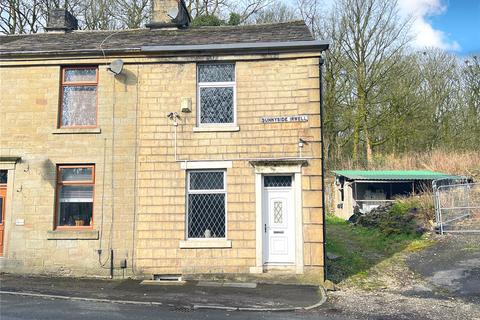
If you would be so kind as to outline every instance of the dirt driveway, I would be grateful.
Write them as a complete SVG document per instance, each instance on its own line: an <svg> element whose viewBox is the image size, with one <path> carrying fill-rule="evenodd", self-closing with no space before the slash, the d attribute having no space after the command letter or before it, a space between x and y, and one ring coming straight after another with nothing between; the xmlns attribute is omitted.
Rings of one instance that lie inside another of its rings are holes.
<svg viewBox="0 0 480 320"><path fill-rule="evenodd" d="M323 309L331 314L342 316L346 319L395 319L462 320L467 319L480 320L480 235L471 235L443 236L431 234L432 243L428 247L420 250L404 250L393 255L371 267L362 274L353 276L339 283L340 290L329 294L329 299Z"/></svg>
<svg viewBox="0 0 480 320"><path fill-rule="evenodd" d="M436 244L426 250L415 253L407 258L407 264L412 271L421 276L432 285L431 290L444 295L459 298L480 305L480 235L467 234L443 235Z"/></svg>

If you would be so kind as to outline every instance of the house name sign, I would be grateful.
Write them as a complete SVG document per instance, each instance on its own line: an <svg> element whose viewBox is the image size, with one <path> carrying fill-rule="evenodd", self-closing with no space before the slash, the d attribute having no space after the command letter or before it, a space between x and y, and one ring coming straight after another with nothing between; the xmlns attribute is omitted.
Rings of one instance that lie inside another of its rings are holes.
<svg viewBox="0 0 480 320"><path fill-rule="evenodd" d="M295 116L289 116L269 117L263 117L261 118L261 122L265 124L272 123L278 123L297 122L308 122L308 116L306 115L297 115Z"/></svg>

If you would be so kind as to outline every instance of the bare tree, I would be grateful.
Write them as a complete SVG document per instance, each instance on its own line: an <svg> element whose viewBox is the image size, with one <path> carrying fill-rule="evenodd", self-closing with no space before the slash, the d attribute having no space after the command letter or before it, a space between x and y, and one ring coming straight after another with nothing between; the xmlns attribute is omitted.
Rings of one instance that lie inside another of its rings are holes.
<svg viewBox="0 0 480 320"><path fill-rule="evenodd" d="M18 21L19 19L17 13L18 9L18 0L6 0L0 3L0 28L2 33L6 34L10 34L21 33L18 29Z"/></svg>
<svg viewBox="0 0 480 320"><path fill-rule="evenodd" d="M360 148L363 144L367 162L372 159L372 149L378 142L370 133L377 124L375 118L379 111L379 101L382 89L392 76L391 72L399 62L398 58L402 55L410 40L409 33L410 24L408 19L402 19L398 12L397 0L339 0L331 13L327 24L323 23L320 1L299 0L303 17L316 34L328 39L332 39L332 54L334 61L339 67L339 59L341 59L341 68L337 68L337 72L342 71L348 75L349 88L350 106L352 125L349 132L345 132L352 143L352 155L354 160L358 162L361 152Z"/></svg>
<svg viewBox="0 0 480 320"><path fill-rule="evenodd" d="M0 4L0 27L3 33L9 34L20 33L34 33L38 31L39 26L38 21L40 18L40 13L39 11L40 7L38 1L10 0L6 0Z"/></svg>
<svg viewBox="0 0 480 320"><path fill-rule="evenodd" d="M265 23L275 23L291 21L297 19L301 18L300 12L295 8L283 3L281 3L275 6L269 6L253 14L251 17L252 22L256 24Z"/></svg>
<svg viewBox="0 0 480 320"><path fill-rule="evenodd" d="M115 7L116 15L121 21L123 26L128 29L139 28L147 23L150 15L151 7L151 0L115 0Z"/></svg>
<svg viewBox="0 0 480 320"><path fill-rule="evenodd" d="M240 23L246 23L257 13L274 4L275 0L187 0L186 4L191 13L192 17L195 19L196 17L214 15L224 19L228 18L229 14L234 13L238 14L240 18Z"/></svg>
<svg viewBox="0 0 480 320"><path fill-rule="evenodd" d="M231 3L230 6L231 11L236 12L240 15L240 22L243 23L247 21L257 13L276 3L272 0L238 0Z"/></svg>
<svg viewBox="0 0 480 320"><path fill-rule="evenodd" d="M218 15L223 9L227 8L228 0L186 0L186 4L193 18L204 15Z"/></svg>
<svg viewBox="0 0 480 320"><path fill-rule="evenodd" d="M0 32L6 34L11 34L36 33L43 30L47 24L51 10L58 8L65 8L78 18L81 26L85 27L83 15L86 13L90 14L89 8L93 5L94 9L103 0L95 1L71 0L6 0L0 4Z"/></svg>
<svg viewBox="0 0 480 320"><path fill-rule="evenodd" d="M43 30L46 26L48 21L50 12L56 8L64 8L71 12L79 21L79 27L82 29L98 29L102 30L126 28L138 28L148 21L151 8L150 0L7 0L0 3L0 29L1 33L8 34L36 33Z"/></svg>
<svg viewBox="0 0 480 320"><path fill-rule="evenodd" d="M117 19L115 19L114 0L85 0L85 6L82 7L80 11L81 17L80 15L81 26L86 29L93 30L103 30L116 29L120 27Z"/></svg>

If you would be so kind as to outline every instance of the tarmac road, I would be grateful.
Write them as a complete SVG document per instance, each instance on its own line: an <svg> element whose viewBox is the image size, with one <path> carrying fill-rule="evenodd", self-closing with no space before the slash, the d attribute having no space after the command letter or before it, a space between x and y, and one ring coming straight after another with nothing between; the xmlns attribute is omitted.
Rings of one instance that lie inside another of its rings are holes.
<svg viewBox="0 0 480 320"><path fill-rule="evenodd" d="M423 277L434 286L433 291L443 290L445 295L462 299L480 305L480 234L457 234L455 235L445 235L433 246L425 250L410 256L407 262L410 268L415 272Z"/></svg>
<svg viewBox="0 0 480 320"><path fill-rule="evenodd" d="M0 294L0 319L5 320L50 320L54 319L63 320L80 320L91 319L114 320L148 320L152 319L159 320L188 320L192 319L207 320L221 320L228 319L237 320L241 319L278 320L302 320L343 319L356 319L355 317L347 318L343 315L328 314L328 311L322 311L323 315L317 311L303 312L250 312L211 310L199 310L177 309L159 306L126 305L111 303L49 299L37 297Z"/></svg>

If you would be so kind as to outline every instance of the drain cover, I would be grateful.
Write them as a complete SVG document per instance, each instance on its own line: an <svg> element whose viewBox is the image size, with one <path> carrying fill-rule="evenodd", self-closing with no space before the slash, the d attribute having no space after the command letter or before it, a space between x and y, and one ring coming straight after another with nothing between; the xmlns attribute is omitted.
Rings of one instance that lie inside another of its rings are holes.
<svg viewBox="0 0 480 320"><path fill-rule="evenodd" d="M175 312L180 312L185 313L194 312L194 309L190 307L186 306L182 306L178 307L175 307L171 310Z"/></svg>

